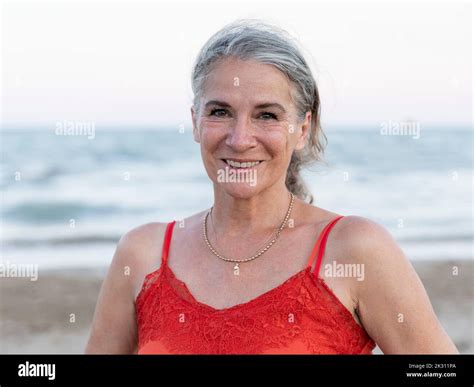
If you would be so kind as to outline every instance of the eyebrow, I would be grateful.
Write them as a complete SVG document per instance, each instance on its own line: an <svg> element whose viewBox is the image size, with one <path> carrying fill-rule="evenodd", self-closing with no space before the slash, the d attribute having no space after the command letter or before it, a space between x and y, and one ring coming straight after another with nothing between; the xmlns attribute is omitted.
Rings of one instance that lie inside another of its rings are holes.
<svg viewBox="0 0 474 387"><path fill-rule="evenodd" d="M266 103L262 103L255 106L255 108L260 109L272 108L272 107L280 109L282 112L286 113L286 111L284 107L280 104L276 102L270 102ZM210 100L205 104L205 108L207 108L212 105L213 106L217 106L229 108L231 105L224 101L214 100Z"/></svg>

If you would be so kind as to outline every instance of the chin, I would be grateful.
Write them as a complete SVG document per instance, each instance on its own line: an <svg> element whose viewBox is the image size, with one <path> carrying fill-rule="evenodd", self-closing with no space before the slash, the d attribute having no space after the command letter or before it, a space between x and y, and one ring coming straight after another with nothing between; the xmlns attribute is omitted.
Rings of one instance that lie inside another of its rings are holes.
<svg viewBox="0 0 474 387"><path fill-rule="evenodd" d="M223 192L232 197L236 199L249 199L257 195L261 190L256 186L252 186L246 183L235 183L231 184L222 184L221 187Z"/></svg>

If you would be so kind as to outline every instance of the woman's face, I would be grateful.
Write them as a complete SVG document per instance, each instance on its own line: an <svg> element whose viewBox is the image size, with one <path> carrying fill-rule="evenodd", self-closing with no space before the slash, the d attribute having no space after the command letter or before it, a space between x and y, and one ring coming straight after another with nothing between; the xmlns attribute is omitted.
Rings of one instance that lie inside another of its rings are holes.
<svg viewBox="0 0 474 387"><path fill-rule="evenodd" d="M194 138L201 146L201 152L205 168L215 187L236 198L248 198L276 184L284 184L287 170L293 151L303 148L305 144L305 137L310 127L311 113L307 113L304 121L298 120L296 107L291 98L292 85L285 75L273 66L253 61L247 61L231 58L227 58L217 63L204 83L200 104L200 111L196 112L191 108L194 130Z"/></svg>

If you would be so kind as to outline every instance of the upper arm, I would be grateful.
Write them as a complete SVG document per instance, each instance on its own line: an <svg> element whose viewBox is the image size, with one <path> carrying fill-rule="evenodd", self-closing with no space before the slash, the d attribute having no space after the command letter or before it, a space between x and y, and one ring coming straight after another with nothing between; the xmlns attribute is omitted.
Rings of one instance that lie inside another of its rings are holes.
<svg viewBox="0 0 474 387"><path fill-rule="evenodd" d="M85 353L135 353L137 349L137 331L135 309L135 295L137 291L137 286L142 282L145 275L153 263L159 262L159 251L157 242L161 241L160 236L161 224L155 223L139 227L127 233L120 239L110 266L101 288L96 307L90 335Z"/></svg>
<svg viewBox="0 0 474 387"><path fill-rule="evenodd" d="M349 233L351 258L364 266L365 277L363 281L355 281L354 294L357 304L357 312L365 329L384 353L457 353L457 349L447 335L436 317L427 294L417 274L407 258L388 231L381 226L369 220L359 217L348 217L345 227Z"/></svg>

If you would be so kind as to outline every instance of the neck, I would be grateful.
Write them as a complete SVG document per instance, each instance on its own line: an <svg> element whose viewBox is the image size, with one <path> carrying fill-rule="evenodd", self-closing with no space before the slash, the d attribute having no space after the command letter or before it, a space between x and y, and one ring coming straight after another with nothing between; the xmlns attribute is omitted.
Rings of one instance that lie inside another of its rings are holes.
<svg viewBox="0 0 474 387"><path fill-rule="evenodd" d="M217 188L215 191L215 202L212 213L212 221L219 235L236 236L244 236L250 234L254 235L265 234L276 229L280 226L286 215L289 207L291 198L290 193L284 184L281 186L274 186L250 198L236 198Z"/></svg>

